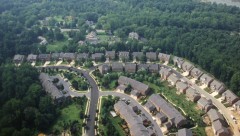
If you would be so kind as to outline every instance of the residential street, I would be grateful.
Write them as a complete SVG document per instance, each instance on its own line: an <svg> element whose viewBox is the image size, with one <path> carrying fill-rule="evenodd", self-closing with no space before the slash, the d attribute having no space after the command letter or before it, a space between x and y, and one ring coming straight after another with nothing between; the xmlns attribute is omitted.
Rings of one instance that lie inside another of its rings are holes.
<svg viewBox="0 0 240 136"><path fill-rule="evenodd" d="M134 99L128 95L123 93L112 91L101 91L100 94L100 96L109 96L107 95L117 96L121 98L125 98L126 100L130 100L132 104L133 103L134 105L138 105L137 106L146 116L153 124L153 128L156 130L157 136L163 136L163 134L159 126L156 122L156 121L153 120L152 115L147 112L139 102L138 102Z"/></svg>
<svg viewBox="0 0 240 136"><path fill-rule="evenodd" d="M97 107L98 100L99 96L99 92L98 87L94 80L89 74L89 72L75 68L67 66L48 66L44 67L37 67L40 68L44 68L57 69L55 68L69 70L74 71L78 73L82 73L83 75L88 81L91 87L90 102L89 114L87 114L91 116L90 117L87 123L88 128L87 133L88 136L94 136L95 134L95 128L94 130L95 122L95 118ZM76 92L71 92L70 94L72 95L79 96L83 95Z"/></svg>
<svg viewBox="0 0 240 136"><path fill-rule="evenodd" d="M238 125L234 123L233 119L231 117L231 111L230 111L219 101L214 97L194 83L187 78L183 76L178 72L170 67L165 65L160 65L167 68L171 68L176 75L181 77L190 84L198 91L199 91L200 94L204 95L207 99L211 99L213 103L219 110L223 115L227 121L231 126L231 127L235 128L233 129L234 133L234 136L240 136L239 130L238 129Z"/></svg>

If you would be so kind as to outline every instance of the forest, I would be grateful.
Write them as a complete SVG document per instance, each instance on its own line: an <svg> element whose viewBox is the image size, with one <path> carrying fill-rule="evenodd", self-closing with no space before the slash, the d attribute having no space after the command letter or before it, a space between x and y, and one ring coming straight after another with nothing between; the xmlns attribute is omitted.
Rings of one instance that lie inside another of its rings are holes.
<svg viewBox="0 0 240 136"><path fill-rule="evenodd" d="M186 58L198 65L203 69L212 74L221 81L225 83L228 87L239 95L240 83L240 36L239 32L240 14L240 9L236 7L223 5L204 3L194 0L153 0L149 1L143 0L70 0L40 0L36 1L26 0L0 0L0 63L5 63L10 61L14 54L47 53L46 46L40 46L37 36L44 36L48 39L49 43L64 40L64 36L59 29L64 28L72 28L81 30L77 32L69 32L68 34L73 40L66 42L60 51L65 52L103 52L106 50L111 50L148 51L156 51L175 55ZM111 32L120 38L120 41L112 44L102 43L96 45L78 46L77 41L85 39L86 32L92 29L84 23L87 20L93 21L96 25L96 29L103 29ZM55 19L50 19L48 26L42 26L40 22L49 17L57 17L55 16L66 17L72 17L72 21L64 23ZM146 38L147 42L130 41L126 43L128 35L132 31L137 32L140 36Z"/></svg>

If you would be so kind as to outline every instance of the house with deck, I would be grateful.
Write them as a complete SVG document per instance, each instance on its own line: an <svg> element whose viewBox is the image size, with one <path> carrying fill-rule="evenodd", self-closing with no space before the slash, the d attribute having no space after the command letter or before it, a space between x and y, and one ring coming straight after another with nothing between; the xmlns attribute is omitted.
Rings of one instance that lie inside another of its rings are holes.
<svg viewBox="0 0 240 136"><path fill-rule="evenodd" d="M188 87L188 84L184 82L180 81L176 83L176 88L178 92L178 93L183 94L185 94Z"/></svg>
<svg viewBox="0 0 240 136"><path fill-rule="evenodd" d="M38 61L37 60L37 55L31 54L29 54L27 58L27 62L31 62L30 63Z"/></svg>
<svg viewBox="0 0 240 136"><path fill-rule="evenodd" d="M227 103L231 105L231 106L239 100L240 100L238 96L231 91L230 90L226 90L228 91L225 91L222 95L223 100L227 101Z"/></svg>
<svg viewBox="0 0 240 136"><path fill-rule="evenodd" d="M159 72L160 76L161 74L161 79L163 80L167 80L170 75L172 74L172 70L167 68L161 68Z"/></svg>
<svg viewBox="0 0 240 136"><path fill-rule="evenodd" d="M174 55L173 60L174 65L178 67L178 68L182 68L182 64L184 63L184 59L176 56L175 57Z"/></svg>
<svg viewBox="0 0 240 136"><path fill-rule="evenodd" d="M197 102L198 107L202 110L206 112L207 112L211 109L215 107L214 106L212 103L211 99L206 99L205 97L201 97Z"/></svg>
<svg viewBox="0 0 240 136"><path fill-rule="evenodd" d="M216 80L213 80L210 84L210 89L218 94L220 94L220 95L225 91L225 87L224 84Z"/></svg>
<svg viewBox="0 0 240 136"><path fill-rule="evenodd" d="M119 59L123 61L125 61L129 60L130 56L129 58L129 52L124 51L120 51L119 54Z"/></svg>
<svg viewBox="0 0 240 136"><path fill-rule="evenodd" d="M98 67L99 71L101 74L105 74L109 72L110 70L110 66L106 64L102 64L104 65L101 65Z"/></svg>
<svg viewBox="0 0 240 136"><path fill-rule="evenodd" d="M187 77L190 73L190 71L194 68L194 64L193 66L190 62L186 61L182 64L182 70L185 72L187 72Z"/></svg>
<svg viewBox="0 0 240 136"><path fill-rule="evenodd" d="M175 86L176 84L176 83L180 81L180 79L177 75L173 74L171 74L167 79L167 81L172 85L170 86Z"/></svg>
<svg viewBox="0 0 240 136"><path fill-rule="evenodd" d="M196 79L199 80L200 78L203 74L203 72L197 68L196 67L194 68L190 71L190 76L191 76Z"/></svg>
<svg viewBox="0 0 240 136"><path fill-rule="evenodd" d="M214 79L207 74L203 74L200 78L201 83L208 87L210 86L210 84L213 80Z"/></svg>

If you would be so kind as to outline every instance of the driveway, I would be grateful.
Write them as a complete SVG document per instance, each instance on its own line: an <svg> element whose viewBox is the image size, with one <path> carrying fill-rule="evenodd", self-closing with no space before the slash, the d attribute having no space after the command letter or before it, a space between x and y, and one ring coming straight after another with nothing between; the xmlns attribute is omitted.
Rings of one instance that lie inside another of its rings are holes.
<svg viewBox="0 0 240 136"><path fill-rule="evenodd" d="M101 91L100 94L100 96L109 96L107 95L117 96L121 98L125 98L126 100L130 100L132 104L133 103L134 105L138 105L137 106L141 111L141 112L145 114L148 119L152 122L153 126L154 129L157 135L158 136L163 136L163 134L159 126L156 122L156 121L153 120L152 115L147 112L139 102L138 102L134 99L128 95L123 93L111 91Z"/></svg>

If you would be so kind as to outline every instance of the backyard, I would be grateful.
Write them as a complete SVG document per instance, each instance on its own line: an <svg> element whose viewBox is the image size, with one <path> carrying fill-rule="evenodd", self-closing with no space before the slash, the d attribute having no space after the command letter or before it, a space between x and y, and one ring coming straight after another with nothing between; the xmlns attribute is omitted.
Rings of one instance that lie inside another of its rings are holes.
<svg viewBox="0 0 240 136"><path fill-rule="evenodd" d="M67 105L60 109L60 114L57 119L56 121L50 130L55 134L58 134L62 132L67 132L71 131L72 134L81 136L82 132L83 122L87 99L86 97L83 97L79 98L74 98L71 103Z"/></svg>

